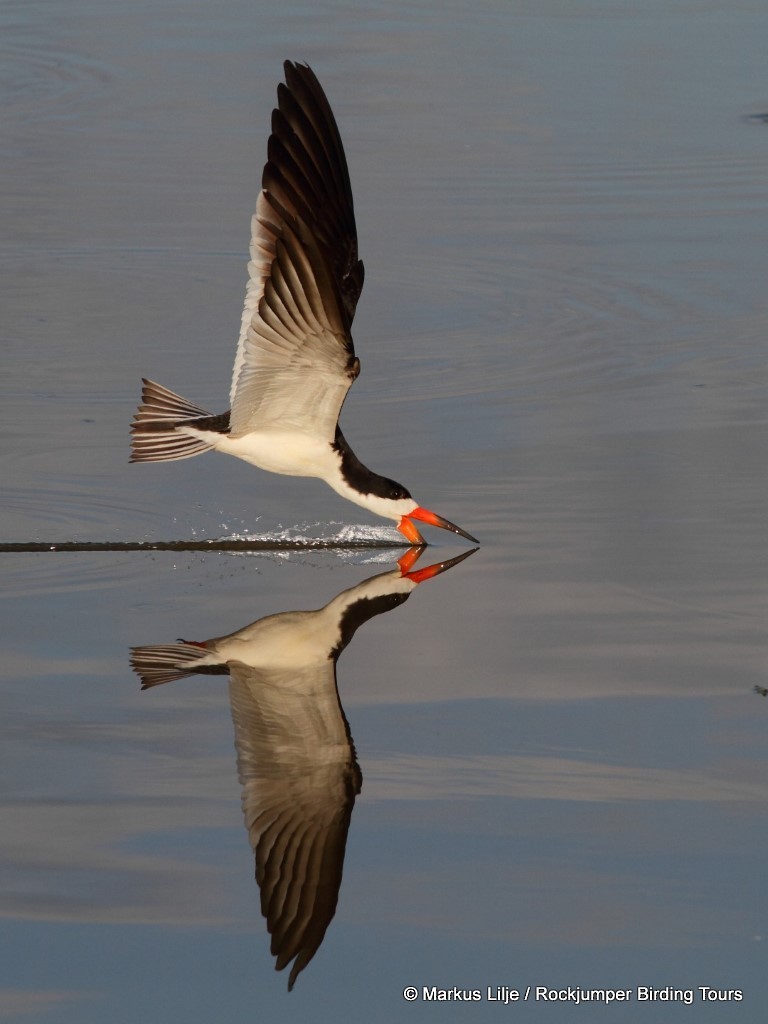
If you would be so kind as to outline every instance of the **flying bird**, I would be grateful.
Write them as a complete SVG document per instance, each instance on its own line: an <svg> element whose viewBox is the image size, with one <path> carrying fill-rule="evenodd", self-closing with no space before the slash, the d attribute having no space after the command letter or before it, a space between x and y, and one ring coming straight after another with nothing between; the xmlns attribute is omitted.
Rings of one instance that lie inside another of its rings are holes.
<svg viewBox="0 0 768 1024"><path fill-rule="evenodd" d="M349 172L337 124L322 87L308 65L285 61L285 83L278 84L278 107L273 111L267 158L251 227L249 277L230 391L230 410L215 416L153 381L143 379L142 400L132 424L132 463L185 459L209 450L227 453L272 473L320 478L343 497L376 514L393 519L409 544L424 545L417 521L445 529L478 544L466 531L418 504L405 487L368 469L353 452L337 423L347 392L361 370L350 331L364 276L358 245Z"/></svg>

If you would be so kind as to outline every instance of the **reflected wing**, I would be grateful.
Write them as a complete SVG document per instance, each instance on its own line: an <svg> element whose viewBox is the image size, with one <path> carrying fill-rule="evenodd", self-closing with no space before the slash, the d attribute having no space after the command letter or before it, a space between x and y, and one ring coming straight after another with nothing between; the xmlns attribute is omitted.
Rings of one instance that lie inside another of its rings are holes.
<svg viewBox="0 0 768 1024"><path fill-rule="evenodd" d="M346 720L337 697L334 663L330 658L321 667L288 673L264 672L231 664L230 693L245 821L256 862L256 878L278 971L294 960L289 979L289 990L318 949L335 912L342 875L346 842L355 796L360 791L361 778Z"/></svg>
<svg viewBox="0 0 768 1024"><path fill-rule="evenodd" d="M363 266L357 255L357 238L349 174L338 128L323 91L310 68L285 62L286 85L280 85L265 168L252 227L248 284L231 390L233 435L279 424L333 438L340 408L360 366L354 356L350 327L363 282Z"/></svg>

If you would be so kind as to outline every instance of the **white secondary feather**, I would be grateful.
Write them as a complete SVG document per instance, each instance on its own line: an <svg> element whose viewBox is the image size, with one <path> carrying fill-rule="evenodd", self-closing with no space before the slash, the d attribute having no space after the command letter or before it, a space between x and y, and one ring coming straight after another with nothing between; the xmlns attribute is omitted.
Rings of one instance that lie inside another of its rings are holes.
<svg viewBox="0 0 768 1024"><path fill-rule="evenodd" d="M323 251L301 223L280 222L265 192L261 192L252 226L250 275L234 371L230 435L233 439L248 433L274 430L304 432L324 441L333 441L341 407L356 373L350 371L352 344L341 308L341 301Z"/></svg>
<svg viewBox="0 0 768 1024"><path fill-rule="evenodd" d="M274 243L280 231L279 223L266 200L263 189L257 197L256 209L251 221L250 260L248 264L248 279L230 390L230 408L234 405L235 395L240 374L245 362L245 344L252 321L264 292L264 285L269 276L271 266L275 253Z"/></svg>

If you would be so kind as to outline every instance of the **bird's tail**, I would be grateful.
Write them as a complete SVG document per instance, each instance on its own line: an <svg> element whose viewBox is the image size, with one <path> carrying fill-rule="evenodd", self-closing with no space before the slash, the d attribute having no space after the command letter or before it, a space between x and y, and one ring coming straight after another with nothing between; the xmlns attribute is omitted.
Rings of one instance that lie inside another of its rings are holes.
<svg viewBox="0 0 768 1024"><path fill-rule="evenodd" d="M205 420L200 426L211 427L217 418L173 392L150 380L142 379L142 399L131 426L131 442L132 448L130 462L147 462L185 459L211 449L213 446L202 438L175 429L182 424L198 426L190 421Z"/></svg>
<svg viewBox="0 0 768 1024"><path fill-rule="evenodd" d="M212 663L212 652L203 645L184 641L175 644L140 646L131 649L130 660L131 666L141 679L142 689L148 688L187 677L194 674L227 674L227 666L220 663Z"/></svg>

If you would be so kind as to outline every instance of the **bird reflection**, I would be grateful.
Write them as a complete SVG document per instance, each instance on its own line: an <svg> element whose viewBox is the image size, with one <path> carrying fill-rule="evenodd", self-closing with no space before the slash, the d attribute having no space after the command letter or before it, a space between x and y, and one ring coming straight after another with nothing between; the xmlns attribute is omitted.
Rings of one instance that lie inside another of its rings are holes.
<svg viewBox="0 0 768 1024"><path fill-rule="evenodd" d="M130 664L139 675L144 689L196 674L228 674L243 811L256 866L256 878L278 971L291 964L288 991L318 950L336 910L348 831L355 799L361 789L362 777L348 723L339 699L335 663L360 626L373 617L403 604L417 586L452 567L477 550L419 569L414 567L422 549L412 548L399 560L397 569L373 577L343 592L319 610L285 612L267 616L233 633L202 642L181 640L175 644L134 647Z"/></svg>

